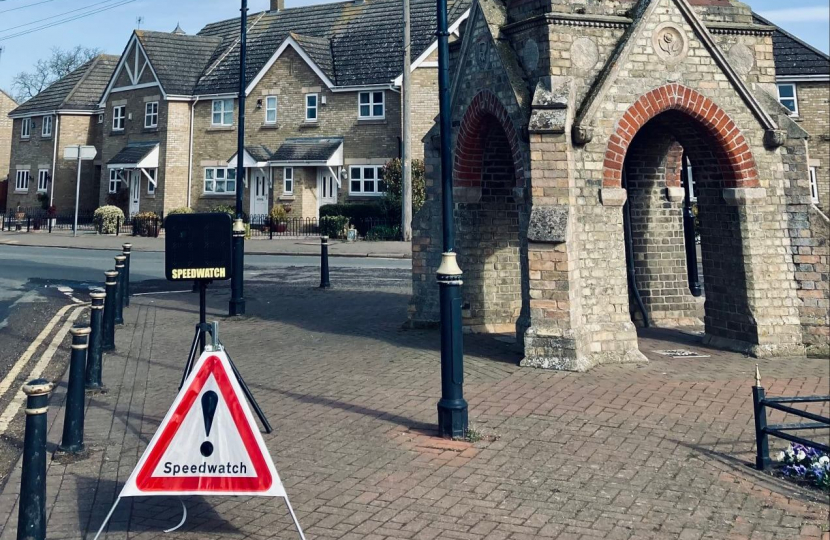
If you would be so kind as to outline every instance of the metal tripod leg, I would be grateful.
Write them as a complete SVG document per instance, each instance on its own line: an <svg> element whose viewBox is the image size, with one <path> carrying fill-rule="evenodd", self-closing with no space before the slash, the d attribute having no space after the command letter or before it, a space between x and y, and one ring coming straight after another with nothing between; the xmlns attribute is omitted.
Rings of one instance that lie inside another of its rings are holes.
<svg viewBox="0 0 830 540"><path fill-rule="evenodd" d="M235 376L241 387L247 399L253 408L264 428L266 433L268 434L272 433L273 429L265 416L262 410L256 401L253 395L227 351L226 349L225 351Z"/></svg>
<svg viewBox="0 0 830 540"><path fill-rule="evenodd" d="M196 359L196 352L200 342L200 337L202 333L201 325L197 325L190 352L187 363L186 363L179 388L180 391L184 384L184 383L191 371Z"/></svg>

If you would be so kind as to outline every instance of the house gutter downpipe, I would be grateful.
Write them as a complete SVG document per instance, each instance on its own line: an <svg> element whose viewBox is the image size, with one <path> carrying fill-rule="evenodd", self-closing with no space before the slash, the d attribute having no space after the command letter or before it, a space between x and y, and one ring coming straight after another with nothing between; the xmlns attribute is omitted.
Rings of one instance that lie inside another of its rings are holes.
<svg viewBox="0 0 830 540"><path fill-rule="evenodd" d="M233 226L233 261L232 259L233 269L231 286L232 292L229 304L229 316L245 315L245 302L243 290L244 246L245 229L243 221L243 196L245 172L244 163L245 117L246 83L247 15L248 9L246 0L241 0L241 26L239 80L239 90L238 99L239 103L236 193L236 214Z"/></svg>
<svg viewBox="0 0 830 540"><path fill-rule="evenodd" d="M441 339L441 364L442 396L438 404L438 419L439 435L446 438L466 437L468 426L468 406L463 396L463 343L461 309L461 286L463 282L463 275L456 258L453 209L454 210L452 178L451 141L451 111L449 77L449 59L447 9L447 0L437 0L437 19L438 65L440 148L442 191L443 252L440 266L437 271L440 299Z"/></svg>

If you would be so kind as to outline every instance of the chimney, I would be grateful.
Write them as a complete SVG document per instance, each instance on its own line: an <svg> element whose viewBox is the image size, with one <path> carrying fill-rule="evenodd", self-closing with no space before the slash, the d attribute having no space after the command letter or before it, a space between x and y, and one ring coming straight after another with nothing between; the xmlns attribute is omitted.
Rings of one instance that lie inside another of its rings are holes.
<svg viewBox="0 0 830 540"><path fill-rule="evenodd" d="M270 0L270 11L283 11L285 8L285 4L284 0Z"/></svg>

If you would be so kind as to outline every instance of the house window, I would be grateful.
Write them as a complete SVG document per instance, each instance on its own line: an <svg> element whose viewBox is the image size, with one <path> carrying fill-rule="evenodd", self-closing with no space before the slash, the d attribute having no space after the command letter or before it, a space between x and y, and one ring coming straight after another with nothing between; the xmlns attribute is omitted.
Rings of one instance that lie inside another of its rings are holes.
<svg viewBox="0 0 830 540"><path fill-rule="evenodd" d="M157 168L152 168L150 169L144 169L144 171L148 177L147 188L147 195L155 195L157 178Z"/></svg>
<svg viewBox="0 0 830 540"><path fill-rule="evenodd" d="M16 170L16 178L15 191L28 191L29 183L29 170Z"/></svg>
<svg viewBox="0 0 830 540"><path fill-rule="evenodd" d="M287 166L284 170L284 188L283 190L284 194L289 195L293 194L293 168Z"/></svg>
<svg viewBox="0 0 830 540"><path fill-rule="evenodd" d="M318 116L318 94L305 94L305 122L317 122Z"/></svg>
<svg viewBox="0 0 830 540"><path fill-rule="evenodd" d="M277 124L277 96L267 96L265 99L265 124Z"/></svg>
<svg viewBox="0 0 830 540"><path fill-rule="evenodd" d="M156 128L158 125L158 102L149 102L145 104L145 111L144 128Z"/></svg>
<svg viewBox="0 0 830 540"><path fill-rule="evenodd" d="M384 98L384 91L375 91L371 92L359 92L359 119L381 119L385 117Z"/></svg>
<svg viewBox="0 0 830 540"><path fill-rule="evenodd" d="M791 116L798 116L798 107L796 87L795 84L777 84L779 101L782 105L791 111Z"/></svg>
<svg viewBox="0 0 830 540"><path fill-rule="evenodd" d="M234 99L217 99L212 101L212 125L217 126L233 126L234 103Z"/></svg>
<svg viewBox="0 0 830 540"><path fill-rule="evenodd" d="M44 116L42 120L42 137L51 137L52 134L53 116L49 115L50 116Z"/></svg>
<svg viewBox="0 0 830 540"><path fill-rule="evenodd" d="M111 194L115 193L119 190L121 179L121 175L119 170L115 169L109 169L109 177L108 192Z"/></svg>
<svg viewBox="0 0 830 540"><path fill-rule="evenodd" d="M21 138L27 139L30 138L31 124L31 118L23 118L21 125Z"/></svg>
<svg viewBox="0 0 830 540"><path fill-rule="evenodd" d="M809 167L809 174L811 194L811 199L812 203L817 204L819 203L819 191L817 177L817 167Z"/></svg>
<svg viewBox="0 0 830 540"><path fill-rule="evenodd" d="M125 106L113 106L113 120L112 127L113 131L123 131L125 127Z"/></svg>
<svg viewBox="0 0 830 540"><path fill-rule="evenodd" d="M209 194L235 193L236 189L236 169L230 168L205 168L204 193Z"/></svg>
<svg viewBox="0 0 830 540"><path fill-rule="evenodd" d="M40 169L38 172L38 178L37 189L38 193L45 193L47 190L49 175L49 169Z"/></svg>
<svg viewBox="0 0 830 540"><path fill-rule="evenodd" d="M386 185L382 178L382 174L383 166L352 166L350 169L350 194L357 195L382 195L386 190Z"/></svg>

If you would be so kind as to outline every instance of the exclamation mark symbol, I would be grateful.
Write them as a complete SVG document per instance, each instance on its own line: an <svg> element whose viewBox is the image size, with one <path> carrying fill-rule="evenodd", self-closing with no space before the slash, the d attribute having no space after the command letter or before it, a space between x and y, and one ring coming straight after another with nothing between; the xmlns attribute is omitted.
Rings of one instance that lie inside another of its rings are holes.
<svg viewBox="0 0 830 540"><path fill-rule="evenodd" d="M206 436L209 437L213 421L216 411L218 403L218 395L213 391L207 391L202 395L201 400ZM214 450L212 443L208 441L206 441L201 444L200 449L201 454L205 457L211 456Z"/></svg>

